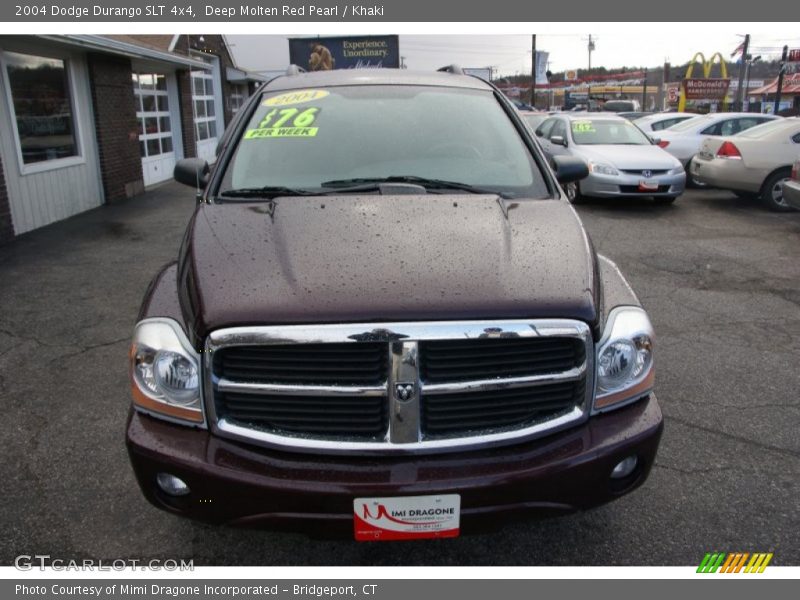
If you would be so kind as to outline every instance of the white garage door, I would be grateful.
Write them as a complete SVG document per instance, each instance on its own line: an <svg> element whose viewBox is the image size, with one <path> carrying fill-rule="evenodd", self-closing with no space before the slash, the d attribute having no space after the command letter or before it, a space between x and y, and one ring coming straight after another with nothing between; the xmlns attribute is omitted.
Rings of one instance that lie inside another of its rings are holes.
<svg viewBox="0 0 800 600"><path fill-rule="evenodd" d="M153 73L133 73L132 80L139 124L139 139L144 183L146 187L172 178L176 158L173 143L172 123L166 74Z"/></svg>

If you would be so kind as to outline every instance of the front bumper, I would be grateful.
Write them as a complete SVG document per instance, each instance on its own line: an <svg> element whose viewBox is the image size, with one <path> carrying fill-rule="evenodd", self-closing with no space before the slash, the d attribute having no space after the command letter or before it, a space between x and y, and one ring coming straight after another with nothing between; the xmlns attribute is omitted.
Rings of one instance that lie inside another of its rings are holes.
<svg viewBox="0 0 800 600"><path fill-rule="evenodd" d="M708 159L698 155L692 162L690 167L692 176L699 181L707 185L722 189L758 193L767 173L755 172L745 167L740 160L714 158Z"/></svg>
<svg viewBox="0 0 800 600"><path fill-rule="evenodd" d="M604 175L590 172L589 176L579 182L580 191L582 195L593 197L629 197L633 196L656 197L676 197L683 193L685 186L685 171L677 174L667 174L650 177L647 181L657 182L658 190L639 190L639 185L645 178L641 175L622 173L618 175Z"/></svg>
<svg viewBox="0 0 800 600"><path fill-rule="evenodd" d="M662 415L654 394L631 405L593 417L580 426L530 442L495 449L413 457L323 456L274 451L216 437L205 431L169 423L132 411L127 426L127 448L138 482L146 498L157 507L187 517L213 523L302 531L314 535L353 536L353 500L357 497L383 497L457 493L461 495L461 529L465 533L490 529L521 516L546 516L590 508L610 501L642 485L653 463L663 427ZM192 493L181 497L166 496L155 484L158 472L172 473L187 482ZM640 459L636 470L625 480L610 480L610 473L616 464L633 453Z"/></svg>
<svg viewBox="0 0 800 600"><path fill-rule="evenodd" d="M800 181L788 180L783 183L783 197L787 204L795 209L800 210Z"/></svg>

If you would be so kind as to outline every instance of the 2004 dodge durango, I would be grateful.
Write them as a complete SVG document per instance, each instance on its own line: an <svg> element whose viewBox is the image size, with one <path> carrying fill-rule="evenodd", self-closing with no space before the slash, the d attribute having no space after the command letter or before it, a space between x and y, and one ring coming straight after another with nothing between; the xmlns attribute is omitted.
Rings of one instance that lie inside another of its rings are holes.
<svg viewBox="0 0 800 600"><path fill-rule="evenodd" d="M361 541L450 536L497 526L517 518L586 509L615 499L642 484L653 464L663 426L654 390L653 331L647 315L614 263L595 252L581 222L558 185L587 176L586 165L573 158L556 158L553 171L513 106L495 87L454 67L434 74L389 70L288 73L261 86L221 137L215 169L195 158L178 162L175 178L198 188L198 202L175 262L164 267L146 291L129 353L133 404L127 427L127 448L141 490L150 502L173 513L209 522L352 536Z"/></svg>

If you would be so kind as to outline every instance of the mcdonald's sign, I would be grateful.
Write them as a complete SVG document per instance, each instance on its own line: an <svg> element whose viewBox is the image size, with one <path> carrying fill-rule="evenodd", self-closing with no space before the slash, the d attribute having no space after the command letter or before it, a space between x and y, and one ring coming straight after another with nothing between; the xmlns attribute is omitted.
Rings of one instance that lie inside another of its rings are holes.
<svg viewBox="0 0 800 600"><path fill-rule="evenodd" d="M699 52L694 55L688 66L681 88L678 111L685 111L686 99L723 99L723 111L726 107L724 101L730 82L728 77L726 63L722 55L718 52L711 56L710 60L706 61L705 56ZM698 60L703 70L703 78L692 78L694 67ZM710 78L711 73L715 60L720 64L720 78Z"/></svg>
<svg viewBox="0 0 800 600"><path fill-rule="evenodd" d="M747 573L751 574L758 573L763 573L773 557L773 553L757 553L738 552L734 553L706 553L703 559L697 569L696 573Z"/></svg>

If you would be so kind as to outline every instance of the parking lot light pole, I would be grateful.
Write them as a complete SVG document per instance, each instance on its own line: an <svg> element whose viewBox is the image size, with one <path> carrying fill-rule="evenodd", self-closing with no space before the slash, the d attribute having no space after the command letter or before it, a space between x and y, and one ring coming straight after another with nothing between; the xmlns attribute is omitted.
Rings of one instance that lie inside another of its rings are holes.
<svg viewBox="0 0 800 600"><path fill-rule="evenodd" d="M788 45L784 45L780 65L773 113L775 116L779 112L779 108L781 99L784 76L787 68L788 50Z"/></svg>

